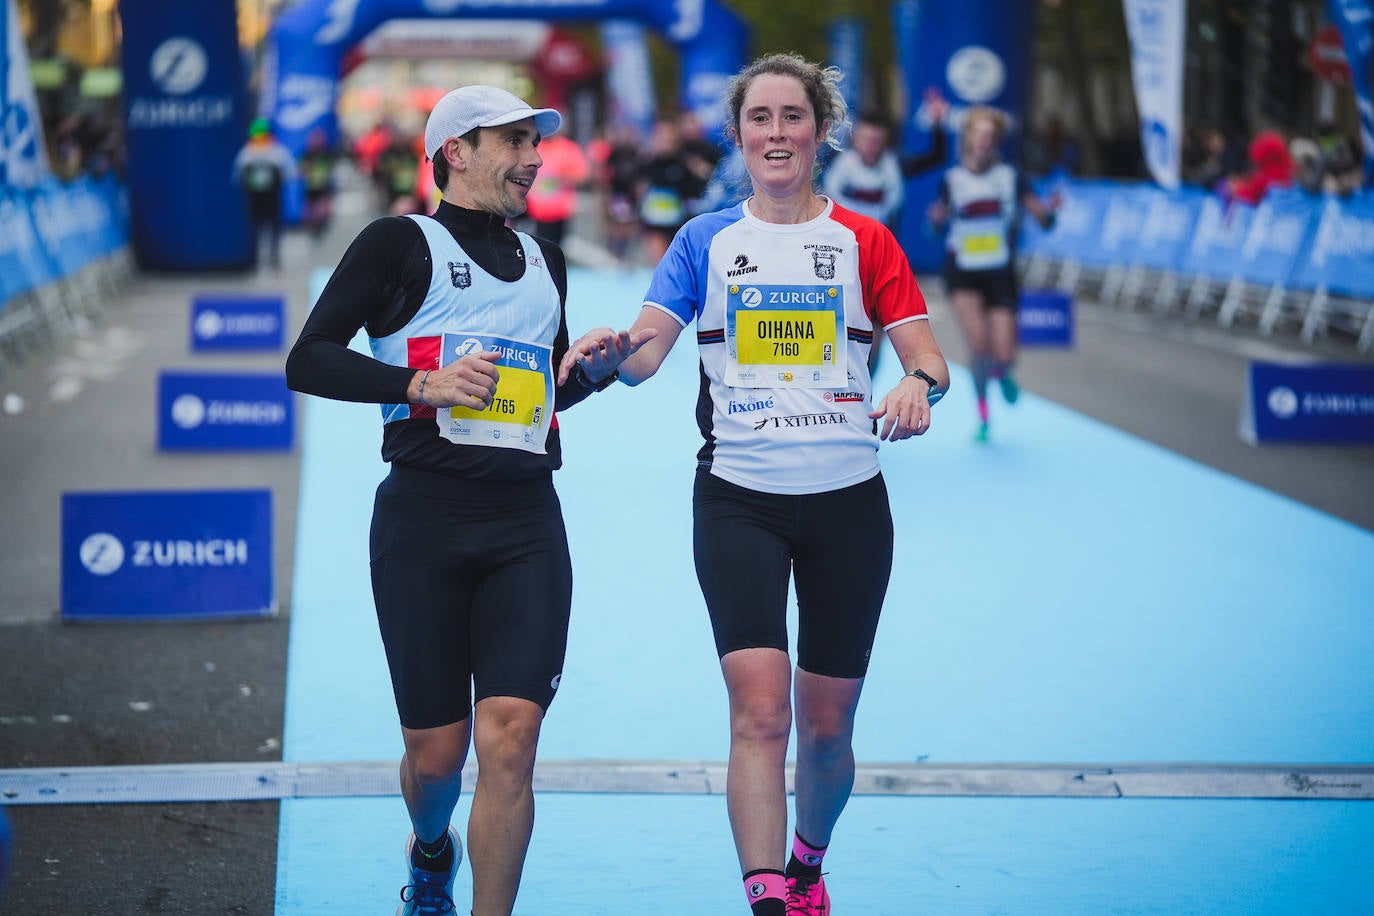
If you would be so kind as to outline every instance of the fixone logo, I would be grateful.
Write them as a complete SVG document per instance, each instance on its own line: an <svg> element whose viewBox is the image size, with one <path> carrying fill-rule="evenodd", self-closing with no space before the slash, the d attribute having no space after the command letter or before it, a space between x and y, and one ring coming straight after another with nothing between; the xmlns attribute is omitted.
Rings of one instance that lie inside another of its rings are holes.
<svg viewBox="0 0 1374 916"><path fill-rule="evenodd" d="M773 408L776 400L772 397L762 400L756 398L751 395L743 401L729 400L727 406L727 414L750 413Z"/></svg>
<svg viewBox="0 0 1374 916"><path fill-rule="evenodd" d="M165 92L172 95L185 95L197 89L203 82L208 70L207 57L201 45L192 39L182 36L174 36L163 41L150 56L149 71L154 83Z"/></svg>
<svg viewBox="0 0 1374 916"><path fill-rule="evenodd" d="M79 557L84 567L94 575L105 576L114 573L123 565L125 554L123 544L111 534L100 532L88 536L82 543L79 549Z"/></svg>
<svg viewBox="0 0 1374 916"><path fill-rule="evenodd" d="M753 898L759 898L766 892L766 885L762 882L754 881L749 886L749 895Z"/></svg>
<svg viewBox="0 0 1374 916"><path fill-rule="evenodd" d="M1278 386L1270 390L1266 400L1269 410L1277 417L1281 419L1290 419L1298 414L1299 406L1299 400L1293 389L1285 386Z"/></svg>

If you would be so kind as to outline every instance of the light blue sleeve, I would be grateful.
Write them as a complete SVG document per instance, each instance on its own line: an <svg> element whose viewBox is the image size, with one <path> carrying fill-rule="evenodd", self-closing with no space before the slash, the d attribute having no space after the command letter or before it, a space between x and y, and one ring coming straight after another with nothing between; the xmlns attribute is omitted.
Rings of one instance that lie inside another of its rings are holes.
<svg viewBox="0 0 1374 916"><path fill-rule="evenodd" d="M698 315L704 303L711 241L720 230L741 218L741 205L736 205L725 210L694 217L678 232L656 268L643 301L664 309L676 317L685 327Z"/></svg>

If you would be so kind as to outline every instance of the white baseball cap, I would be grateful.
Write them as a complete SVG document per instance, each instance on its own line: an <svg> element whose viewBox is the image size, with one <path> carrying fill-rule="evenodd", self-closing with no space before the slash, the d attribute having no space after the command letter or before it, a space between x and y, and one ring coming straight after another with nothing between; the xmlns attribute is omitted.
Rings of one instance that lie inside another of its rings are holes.
<svg viewBox="0 0 1374 916"><path fill-rule="evenodd" d="M532 117L541 136L549 136L558 131L563 120L559 112L553 109L533 109L527 103L508 91L488 85L470 85L453 90L441 98L429 115L425 130L425 153L431 160L448 138L462 136L475 128L501 126Z"/></svg>

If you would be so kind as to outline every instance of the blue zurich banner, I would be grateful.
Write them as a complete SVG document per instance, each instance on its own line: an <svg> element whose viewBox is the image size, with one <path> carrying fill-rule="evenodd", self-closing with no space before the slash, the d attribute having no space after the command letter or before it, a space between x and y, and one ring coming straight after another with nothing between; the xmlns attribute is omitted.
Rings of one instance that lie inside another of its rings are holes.
<svg viewBox="0 0 1374 916"><path fill-rule="evenodd" d="M1020 293L1017 312L1018 336L1021 344L1029 346L1043 346L1072 347L1074 340L1073 300L1070 295L1056 290L1025 290Z"/></svg>
<svg viewBox="0 0 1374 916"><path fill-rule="evenodd" d="M1257 362L1251 364L1247 405L1250 415L1242 417L1242 438L1259 442L1361 443L1374 442L1374 366L1353 364L1287 365Z"/></svg>
<svg viewBox="0 0 1374 916"><path fill-rule="evenodd" d="M279 351L283 346L284 302L280 295L206 295L195 296L192 300L190 322L192 351L263 350Z"/></svg>
<svg viewBox="0 0 1374 916"><path fill-rule="evenodd" d="M851 122L861 111L864 98L864 65L866 45L866 33L864 21L854 16L840 16L831 21L828 32L828 63L840 69L844 74L839 88L851 114ZM845 144L848 140L847 133L836 138Z"/></svg>
<svg viewBox="0 0 1374 916"><path fill-rule="evenodd" d="M165 492L63 493L61 503L61 600L64 620L128 620L273 616L276 612L273 577L272 494L266 490Z"/></svg>
<svg viewBox="0 0 1374 916"><path fill-rule="evenodd" d="M957 4L900 0L893 5L895 40L908 105L918 106L927 88L939 88L950 104L949 121L957 127L970 107L984 105L995 107L1011 117L1015 137L1021 135L1028 93L1035 14L1039 4L1016 0L966 0ZM944 242L925 231L925 206L905 206L898 235L916 271L934 271L943 260ZM917 109L909 112L899 133L902 150L924 150L929 147L931 126ZM911 201L928 201L934 198L940 177L934 173L910 179L906 198ZM1015 164L1019 158L1011 153L1020 145L1013 139L1004 150L1006 160ZM951 162L957 159L958 138L949 145Z"/></svg>
<svg viewBox="0 0 1374 916"><path fill-rule="evenodd" d="M294 398L282 374L212 374L163 371L159 376L158 405L158 446L164 450L289 450L294 444Z"/></svg>
<svg viewBox="0 0 1374 916"><path fill-rule="evenodd" d="M232 0L172 3L161 0L121 0L122 51L129 190L135 201L131 222L134 253L142 266L155 269L184 270L243 268L251 263L250 231L243 193L232 181L232 161L245 140L250 113L246 107L246 85L237 37L236 7Z"/></svg>

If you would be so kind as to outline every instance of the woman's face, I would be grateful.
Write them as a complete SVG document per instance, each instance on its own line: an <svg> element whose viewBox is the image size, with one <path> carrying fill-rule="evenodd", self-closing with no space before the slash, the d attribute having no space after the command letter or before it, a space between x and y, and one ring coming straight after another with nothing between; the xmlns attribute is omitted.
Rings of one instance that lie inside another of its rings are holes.
<svg viewBox="0 0 1374 916"><path fill-rule="evenodd" d="M818 148L824 136L823 127L817 125L813 108L801 82L792 76L766 73L752 79L745 94L740 111L738 133L747 169L757 189L774 197L782 197L810 190Z"/></svg>
<svg viewBox="0 0 1374 916"><path fill-rule="evenodd" d="M991 163L996 156L997 130L992 121L984 117L975 118L968 126L968 151L971 158L979 165L985 166Z"/></svg>

